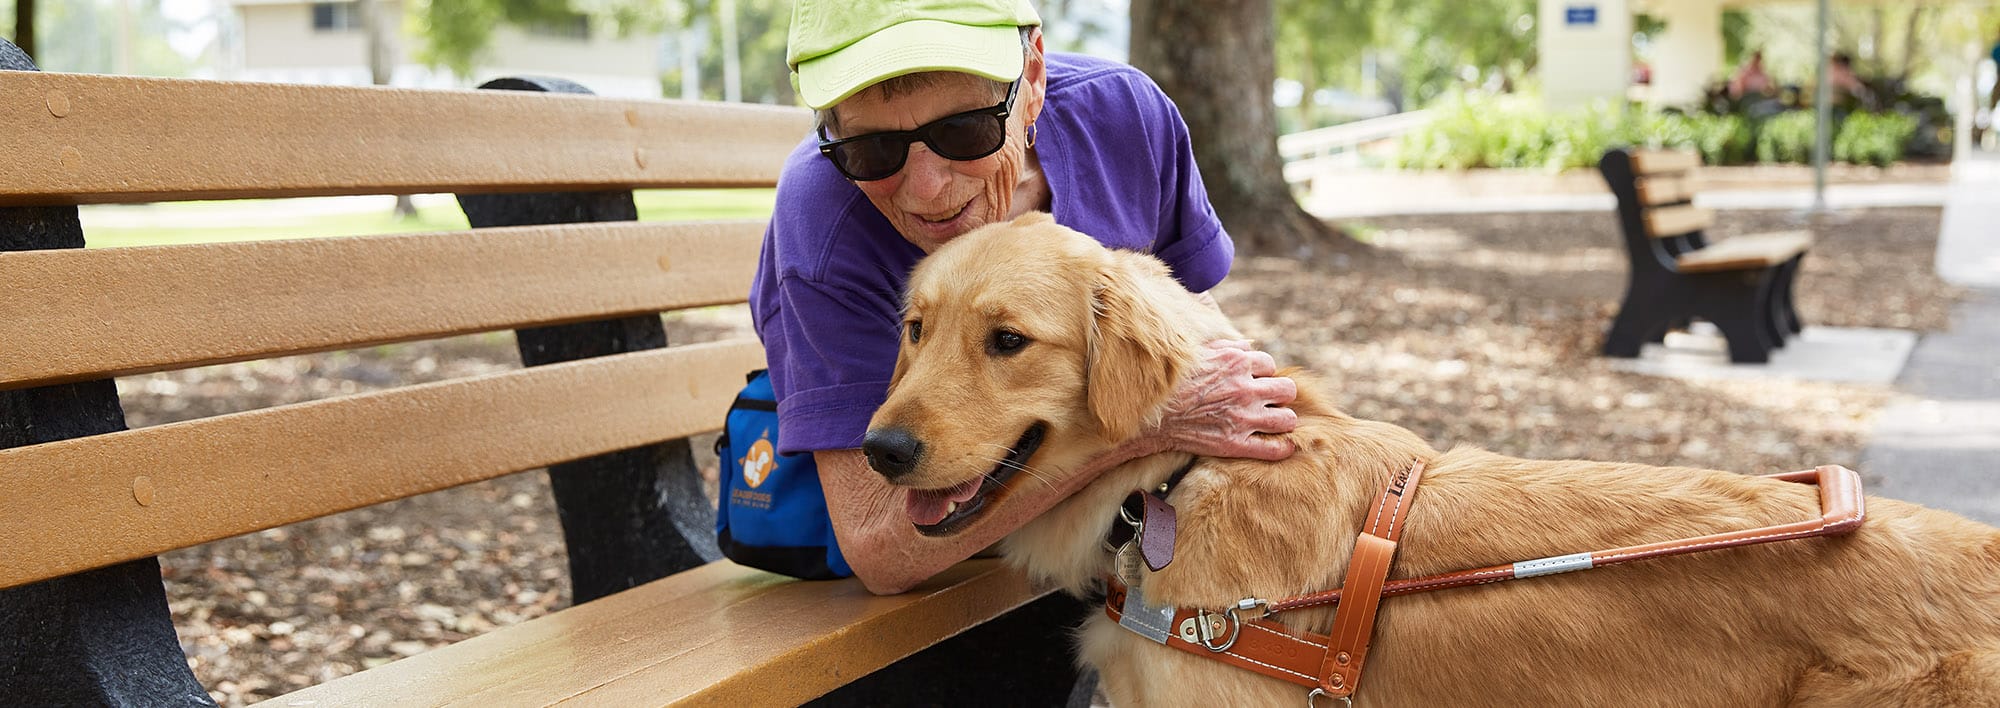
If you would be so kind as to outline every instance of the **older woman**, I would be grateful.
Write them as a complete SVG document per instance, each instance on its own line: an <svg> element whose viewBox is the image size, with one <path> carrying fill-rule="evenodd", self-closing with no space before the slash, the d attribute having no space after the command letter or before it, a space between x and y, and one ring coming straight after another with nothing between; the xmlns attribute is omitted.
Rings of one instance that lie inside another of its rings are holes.
<svg viewBox="0 0 2000 708"><path fill-rule="evenodd" d="M1184 124L1172 103L1144 74L1115 62L1043 52L1039 18L1028 0L917 2L798 0L793 13L788 59L800 97L819 114L821 127L790 156L779 182L776 210L765 238L751 303L778 399L780 453L813 452L836 535L847 562L871 592L898 593L989 546L1109 468L1146 454L1174 448L1205 455L1281 459L1294 451L1289 441L1260 434L1291 431L1294 383L1274 375L1273 359L1243 342L1212 342L1205 366L1190 375L1160 427L1114 455L1093 462L1070 488L1030 487L954 535L934 539L916 532L907 493L871 472L859 447L870 415L884 401L900 338L899 300L909 271L922 256L960 234L1037 209L1114 247L1150 252L1162 258L1190 291L1206 292L1227 274L1235 251L1206 197Z"/></svg>

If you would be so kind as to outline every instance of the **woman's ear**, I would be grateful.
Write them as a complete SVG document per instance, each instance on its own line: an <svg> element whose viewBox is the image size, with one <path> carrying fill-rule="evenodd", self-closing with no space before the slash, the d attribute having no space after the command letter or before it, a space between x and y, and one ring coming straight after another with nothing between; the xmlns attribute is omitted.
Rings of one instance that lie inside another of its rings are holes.
<svg viewBox="0 0 2000 708"><path fill-rule="evenodd" d="M1043 109L1046 92L1046 65L1043 49L1043 35L1040 26L1035 26L1029 30L1029 37L1026 43L1025 60L1022 79L1022 96L1018 99L1020 103L1019 112L1022 116L1024 126L1034 124Z"/></svg>
<svg viewBox="0 0 2000 708"><path fill-rule="evenodd" d="M1086 404L1106 438L1118 443L1137 437L1146 426L1152 425L1183 375L1182 338L1160 310L1146 299L1138 278L1139 274L1124 259L1114 258L1099 268L1092 290L1092 323L1087 335Z"/></svg>

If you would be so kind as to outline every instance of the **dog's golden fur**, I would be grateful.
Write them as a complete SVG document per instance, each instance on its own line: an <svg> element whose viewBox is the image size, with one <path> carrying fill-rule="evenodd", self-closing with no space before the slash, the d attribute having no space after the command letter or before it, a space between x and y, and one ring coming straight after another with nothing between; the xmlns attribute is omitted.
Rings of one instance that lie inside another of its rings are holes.
<svg viewBox="0 0 2000 708"><path fill-rule="evenodd" d="M2000 705L2000 531L1951 514L1869 497L1867 522L1852 535L1775 543L1385 600L1358 702L1368 706L1503 705ZM1142 581L1152 603L1223 608L1244 597L1280 598L1339 586L1365 508L1391 473L1420 458L1430 461L1391 577L1408 577L1800 520L1818 515L1814 487L1716 471L1601 462L1522 460L1464 447L1440 453L1403 427L1344 416L1308 373L1291 371L1299 384L1297 454L1282 462L1203 459L1170 496L1180 515L1175 561ZM1029 425L1046 423L1047 441L1010 485L1050 483L1133 436L1155 416L1204 341L1238 335L1220 313L1190 296L1149 256L1110 251L1038 214L962 236L921 264L910 280L908 315L925 323L919 343L904 342L890 397L873 422L908 426L930 450L916 472L898 483L941 489L987 472ZM1152 643L1093 613L1080 633L1080 658L1099 669L1115 705L1292 705L1304 699L1305 689ZM1190 458L1169 452L1117 467L1005 540L1004 554L1039 581L1081 592L1112 569L1100 539L1129 491L1156 485ZM1292 627L1326 633L1331 609L1278 615ZM990 343L999 328L1027 336L1031 344L1011 354L994 353Z"/></svg>

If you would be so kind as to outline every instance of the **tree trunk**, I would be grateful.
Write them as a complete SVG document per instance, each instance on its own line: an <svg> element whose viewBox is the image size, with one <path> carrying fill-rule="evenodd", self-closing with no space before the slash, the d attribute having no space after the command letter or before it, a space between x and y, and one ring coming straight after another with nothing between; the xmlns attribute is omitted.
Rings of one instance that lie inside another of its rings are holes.
<svg viewBox="0 0 2000 708"><path fill-rule="evenodd" d="M737 12L734 0L720 0L715 10L718 21L722 49L724 101L737 102L742 101L741 62L737 24Z"/></svg>
<svg viewBox="0 0 2000 708"><path fill-rule="evenodd" d="M1871 10L1872 20L1872 41L1867 59L1873 66L1875 73L1879 75L1888 73L1887 48L1885 43L1887 34L1887 20L1885 11L1882 7L1878 6Z"/></svg>
<svg viewBox="0 0 2000 708"><path fill-rule="evenodd" d="M389 0L360 0L358 8L367 38L368 63L372 85L387 86L392 83L394 69L399 52L396 40L400 29L400 3ZM393 216L403 219L414 217L416 213L412 197L398 194L393 209Z"/></svg>
<svg viewBox="0 0 2000 708"><path fill-rule="evenodd" d="M15 11L15 24L12 41L20 50L32 59L37 58L36 39L34 29L36 12L35 7L36 0L17 0Z"/></svg>
<svg viewBox="0 0 2000 708"><path fill-rule="evenodd" d="M1910 8L1905 30L1903 57L1899 68L1893 72L1899 83L1906 86L1910 78L1916 72L1919 54L1919 47L1924 38L1920 33L1921 22L1926 8L1920 5Z"/></svg>
<svg viewBox="0 0 2000 708"><path fill-rule="evenodd" d="M1132 0L1130 57L1132 64L1150 75L1177 104L1189 128L1193 149L1212 203L1240 250L1249 253L1302 257L1333 250L1358 250L1361 246L1299 207L1284 179L1276 142L1274 12L1271 0Z"/></svg>

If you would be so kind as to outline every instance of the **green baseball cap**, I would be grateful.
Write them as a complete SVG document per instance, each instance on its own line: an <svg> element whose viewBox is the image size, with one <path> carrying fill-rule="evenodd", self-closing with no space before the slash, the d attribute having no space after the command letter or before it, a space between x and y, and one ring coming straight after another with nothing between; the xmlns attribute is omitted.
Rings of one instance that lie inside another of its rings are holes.
<svg viewBox="0 0 2000 708"><path fill-rule="evenodd" d="M953 71L974 74L997 81L1012 81L1020 77L1024 61L1018 27L1042 24L1030 0L796 0L789 29L788 60L796 90L807 106L816 110L830 107L864 88L891 77L925 71Z"/></svg>

